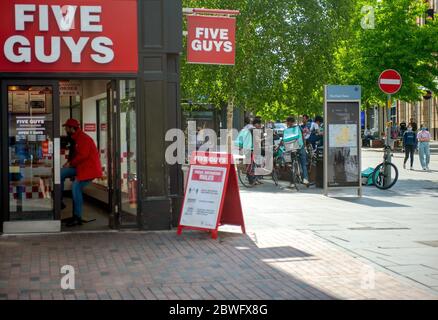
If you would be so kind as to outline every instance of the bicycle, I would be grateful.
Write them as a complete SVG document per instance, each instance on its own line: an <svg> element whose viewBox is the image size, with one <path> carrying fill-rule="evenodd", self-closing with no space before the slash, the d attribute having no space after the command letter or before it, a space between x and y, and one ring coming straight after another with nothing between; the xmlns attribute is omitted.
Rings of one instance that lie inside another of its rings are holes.
<svg viewBox="0 0 438 320"><path fill-rule="evenodd" d="M255 169L257 165L254 156L251 151L251 160L249 164L245 163L245 157L241 158L242 162L239 161L236 165L237 175L238 173L238 178L242 185L247 188L253 188L255 185L255 181L257 180L257 176L255 174ZM278 186L279 184L279 177L278 172L275 168L275 161L274 163L274 167L270 175L275 185Z"/></svg>
<svg viewBox="0 0 438 320"><path fill-rule="evenodd" d="M292 148L286 148L282 140L279 147L281 151L278 156L274 158L274 171L277 171L277 176L280 169L286 168L288 174L290 178L290 183L294 186L297 191L299 191L299 185L303 183L303 176L301 168L300 157L300 150Z"/></svg>
<svg viewBox="0 0 438 320"><path fill-rule="evenodd" d="M286 152L287 157L290 153L290 162L288 165L290 173L291 180L290 181L297 191L299 191L299 189L298 185L303 183L302 173L301 170L299 150L295 150Z"/></svg>
<svg viewBox="0 0 438 320"><path fill-rule="evenodd" d="M387 190L391 188L395 185L398 180L399 174L397 167L391 162L392 153L392 149L389 145L385 145L384 150L384 161L376 167L372 175L373 184L379 189L383 190Z"/></svg>
<svg viewBox="0 0 438 320"><path fill-rule="evenodd" d="M316 166L320 157L321 157L320 153L322 152L321 149L322 148L321 143L322 142L318 141L316 143L316 148L314 149L312 145L309 143L307 143L305 148L306 150L308 160L309 158L308 165L308 169L310 173L311 168Z"/></svg>

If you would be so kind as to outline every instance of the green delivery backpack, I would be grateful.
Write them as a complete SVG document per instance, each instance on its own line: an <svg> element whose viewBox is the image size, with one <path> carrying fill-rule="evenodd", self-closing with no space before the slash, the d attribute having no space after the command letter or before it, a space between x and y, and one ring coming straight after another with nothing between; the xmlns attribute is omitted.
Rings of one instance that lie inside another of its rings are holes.
<svg viewBox="0 0 438 320"><path fill-rule="evenodd" d="M283 139L286 151L290 151L299 150L302 146L300 142L302 138L301 132L299 127L295 125L295 127L285 129L283 135Z"/></svg>
<svg viewBox="0 0 438 320"><path fill-rule="evenodd" d="M372 175L375 169L371 167L369 167L361 172L362 184L362 185L371 186L373 185L373 182Z"/></svg>
<svg viewBox="0 0 438 320"><path fill-rule="evenodd" d="M244 129L240 131L234 143L236 147L237 147L240 149L251 150L253 149L252 136L251 131L247 129Z"/></svg>

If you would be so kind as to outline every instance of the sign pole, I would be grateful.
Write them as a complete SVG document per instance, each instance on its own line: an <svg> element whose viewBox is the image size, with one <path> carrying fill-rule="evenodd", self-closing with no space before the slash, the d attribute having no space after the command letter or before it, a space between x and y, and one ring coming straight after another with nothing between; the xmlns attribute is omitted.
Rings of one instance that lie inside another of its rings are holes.
<svg viewBox="0 0 438 320"><path fill-rule="evenodd" d="M323 167L324 165L323 173L324 175L323 180L324 194L327 198L329 194L328 189L328 149L327 128L328 128L327 121L327 113L328 115L327 106L328 85L325 85L325 91L324 96L325 94L324 103L324 116L326 125L325 128L325 137L323 142L324 144Z"/></svg>
<svg viewBox="0 0 438 320"><path fill-rule="evenodd" d="M386 135L386 146L390 146L391 138L391 130L392 124L391 115L392 99L391 94L388 94L387 107L388 108L387 113ZM389 179L385 179L384 183L386 187L390 184L392 179L390 166L385 166L385 176L390 178ZM391 150L385 149L384 151L386 154L386 158L389 163L393 162L392 161L391 156Z"/></svg>
<svg viewBox="0 0 438 320"><path fill-rule="evenodd" d="M386 137L384 155L384 160L389 163L393 162L392 161L391 146L391 129L392 125L391 116L392 99L392 95L397 93L401 89L402 85L402 78L399 72L393 69L389 69L382 72L379 78L378 82L379 88L388 96L387 103L387 108ZM384 184L386 187L390 184L392 179L390 166L385 165L385 170L384 174L388 178L384 180Z"/></svg>

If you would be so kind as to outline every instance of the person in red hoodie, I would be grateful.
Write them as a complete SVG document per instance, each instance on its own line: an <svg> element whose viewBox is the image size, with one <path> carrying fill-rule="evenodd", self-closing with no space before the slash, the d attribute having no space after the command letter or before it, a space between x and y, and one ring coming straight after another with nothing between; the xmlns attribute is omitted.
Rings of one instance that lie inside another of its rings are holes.
<svg viewBox="0 0 438 320"><path fill-rule="evenodd" d="M64 165L63 171L69 172L65 176L76 176L72 186L73 206L73 219L68 225L70 226L82 224L82 218L83 196L82 192L84 187L88 185L94 179L102 177L102 169L98 151L93 139L81 130L79 121L72 119L68 119L64 125L63 125L67 134L74 140L75 146L75 151L72 159Z"/></svg>

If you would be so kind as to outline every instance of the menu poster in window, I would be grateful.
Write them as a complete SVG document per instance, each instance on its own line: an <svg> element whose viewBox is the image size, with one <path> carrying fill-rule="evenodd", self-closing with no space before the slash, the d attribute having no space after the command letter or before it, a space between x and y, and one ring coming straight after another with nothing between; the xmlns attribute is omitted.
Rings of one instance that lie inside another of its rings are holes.
<svg viewBox="0 0 438 320"><path fill-rule="evenodd" d="M359 150L360 144L359 140L360 136L360 110L358 102L327 102L327 121L328 157L327 162L328 168L327 173L328 187L354 187L360 185L360 167Z"/></svg>
<svg viewBox="0 0 438 320"><path fill-rule="evenodd" d="M28 91L13 91L12 94L12 112L15 113L27 113L28 111L28 102L29 98Z"/></svg>
<svg viewBox="0 0 438 320"><path fill-rule="evenodd" d="M59 86L60 96L81 96L82 89L81 86L81 82L79 81L59 81Z"/></svg>
<svg viewBox="0 0 438 320"><path fill-rule="evenodd" d="M46 111L46 97L44 93L40 93L39 91L32 91L30 92L29 93L29 101L30 109L32 113L45 113Z"/></svg>

